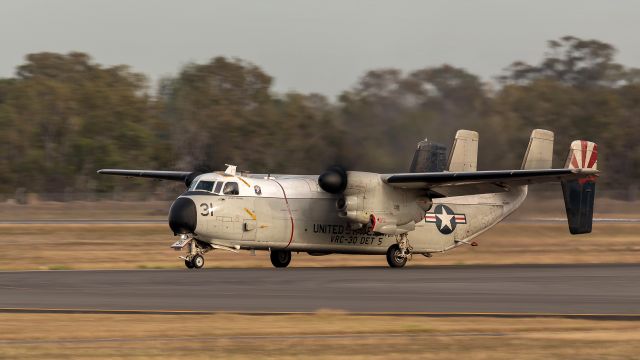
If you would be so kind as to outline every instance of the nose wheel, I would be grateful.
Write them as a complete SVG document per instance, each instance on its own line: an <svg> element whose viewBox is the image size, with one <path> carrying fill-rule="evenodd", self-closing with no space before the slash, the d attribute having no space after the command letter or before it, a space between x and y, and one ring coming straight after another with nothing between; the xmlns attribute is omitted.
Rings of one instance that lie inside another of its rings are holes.
<svg viewBox="0 0 640 360"><path fill-rule="evenodd" d="M204 258L201 254L197 254L195 255L189 259L185 259L185 266L190 269L194 269L192 268L198 269L202 268L204 265Z"/></svg>
<svg viewBox="0 0 640 360"><path fill-rule="evenodd" d="M202 255L198 254L194 256L193 256L191 260L191 262L194 268L199 269L203 267L204 265L204 258Z"/></svg>

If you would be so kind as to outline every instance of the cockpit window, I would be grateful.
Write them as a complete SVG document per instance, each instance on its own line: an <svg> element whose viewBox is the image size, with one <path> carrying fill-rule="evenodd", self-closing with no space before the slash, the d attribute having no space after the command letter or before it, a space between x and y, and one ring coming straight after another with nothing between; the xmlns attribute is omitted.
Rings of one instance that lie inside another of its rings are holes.
<svg viewBox="0 0 640 360"><path fill-rule="evenodd" d="M236 182L228 182L224 184L223 194L226 195L237 195L239 194L239 190L238 183Z"/></svg>
<svg viewBox="0 0 640 360"><path fill-rule="evenodd" d="M219 182L217 182L215 188L214 193L219 194L222 188L223 182L221 181Z"/></svg>
<svg viewBox="0 0 640 360"><path fill-rule="evenodd" d="M214 184L214 182L212 181L206 181L202 180L204 181L199 181L194 190L202 190L211 192L213 188Z"/></svg>

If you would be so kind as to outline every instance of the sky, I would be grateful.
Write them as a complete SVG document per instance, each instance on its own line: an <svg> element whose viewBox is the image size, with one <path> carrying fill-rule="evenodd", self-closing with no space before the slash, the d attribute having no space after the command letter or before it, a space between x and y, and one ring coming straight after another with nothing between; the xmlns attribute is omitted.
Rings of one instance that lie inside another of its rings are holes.
<svg viewBox="0 0 640 360"><path fill-rule="evenodd" d="M619 49L618 62L631 67L640 67L640 0L540 0L532 1L510 0L396 0L390 1L308 0L182 0L1 0L0 5L0 77L11 77L27 53L47 51L59 52L80 51L89 53L97 63L108 65L126 64L150 77L153 85L160 77L176 75L184 64L194 62L203 63L216 56L238 57L256 64L275 79L275 91L317 92L332 97L352 87L367 70L391 67L409 71L448 63L466 69L489 81L516 59L536 64L542 57L548 40L567 35L596 39L610 43Z"/></svg>

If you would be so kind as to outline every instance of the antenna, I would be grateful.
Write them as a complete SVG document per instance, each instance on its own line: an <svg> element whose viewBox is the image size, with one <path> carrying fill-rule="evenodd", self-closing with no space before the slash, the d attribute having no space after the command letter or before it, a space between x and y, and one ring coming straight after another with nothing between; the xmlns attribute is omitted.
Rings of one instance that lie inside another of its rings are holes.
<svg viewBox="0 0 640 360"><path fill-rule="evenodd" d="M237 166L228 164L224 164L228 167L227 168L224 173L226 175L232 176L236 176L236 172Z"/></svg>

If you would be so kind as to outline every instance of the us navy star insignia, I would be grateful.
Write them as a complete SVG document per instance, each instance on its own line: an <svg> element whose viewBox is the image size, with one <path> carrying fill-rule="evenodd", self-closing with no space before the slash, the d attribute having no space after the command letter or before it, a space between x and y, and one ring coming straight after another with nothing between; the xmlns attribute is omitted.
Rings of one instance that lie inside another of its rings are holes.
<svg viewBox="0 0 640 360"><path fill-rule="evenodd" d="M435 223L436 227L441 233L446 235L452 233L455 229L458 224L466 224L466 214L456 214L452 209L445 205L439 204L434 208L433 212L425 214L425 222L430 223Z"/></svg>

